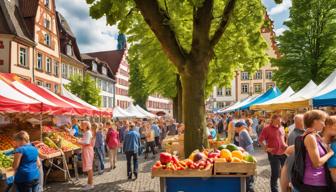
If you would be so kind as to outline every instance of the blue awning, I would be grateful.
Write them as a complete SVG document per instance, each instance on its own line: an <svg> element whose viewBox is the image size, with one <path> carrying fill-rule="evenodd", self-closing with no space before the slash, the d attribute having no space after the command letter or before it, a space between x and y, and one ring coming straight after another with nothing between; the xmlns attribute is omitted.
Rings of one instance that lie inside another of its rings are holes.
<svg viewBox="0 0 336 192"><path fill-rule="evenodd" d="M324 106L336 106L336 89L320 96L316 97L315 97L312 99L313 103L314 108L315 107Z"/></svg>
<svg viewBox="0 0 336 192"><path fill-rule="evenodd" d="M240 107L238 110L244 110L249 109L249 107L256 104L260 104L275 98L281 95L281 91L276 87L272 87L263 94L259 96L250 102L246 104L245 105Z"/></svg>

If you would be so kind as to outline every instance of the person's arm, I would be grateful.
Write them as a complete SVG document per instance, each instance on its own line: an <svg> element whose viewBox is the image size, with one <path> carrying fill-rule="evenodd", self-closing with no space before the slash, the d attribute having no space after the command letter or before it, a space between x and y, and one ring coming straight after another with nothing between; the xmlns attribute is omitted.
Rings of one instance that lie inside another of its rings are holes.
<svg viewBox="0 0 336 192"><path fill-rule="evenodd" d="M40 168L42 164L40 158L38 156L37 161L37 167Z"/></svg>
<svg viewBox="0 0 336 192"><path fill-rule="evenodd" d="M267 133L265 128L263 128L261 133L259 139L258 138L259 143L263 149L267 152L271 152L273 149L274 148L269 148L268 146L264 144L264 140L265 141L267 137Z"/></svg>
<svg viewBox="0 0 336 192"><path fill-rule="evenodd" d="M289 156L295 152L295 145L290 145L290 147L289 145L285 151L285 155L288 156Z"/></svg>
<svg viewBox="0 0 336 192"><path fill-rule="evenodd" d="M90 144L91 138L93 137L92 134L91 134L88 132L86 132L83 137L83 138L78 140L78 143L82 145L86 145Z"/></svg>
<svg viewBox="0 0 336 192"><path fill-rule="evenodd" d="M324 165L327 161L334 153L328 146L327 153L322 157L321 158L319 153L318 146L318 142L313 134L310 134L305 137L304 144L305 146L312 163L312 165L314 168L318 168Z"/></svg>
<svg viewBox="0 0 336 192"><path fill-rule="evenodd" d="M14 159L12 167L13 167L14 171L15 172L16 172L19 166L21 161L22 155L20 152L16 152L14 155Z"/></svg>

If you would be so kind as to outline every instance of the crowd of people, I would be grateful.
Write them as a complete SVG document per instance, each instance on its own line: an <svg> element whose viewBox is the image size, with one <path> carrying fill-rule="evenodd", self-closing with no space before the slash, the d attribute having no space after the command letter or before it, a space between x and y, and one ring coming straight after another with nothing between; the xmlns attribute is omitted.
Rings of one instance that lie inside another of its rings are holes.
<svg viewBox="0 0 336 192"><path fill-rule="evenodd" d="M317 191L321 192L334 191L336 186L336 142L336 116L330 116L321 110L311 110L303 114L299 114L283 117L279 114L267 115L251 115L240 113L217 115L212 114L207 117L207 129L208 137L212 139L221 138L229 139L253 155L255 146L263 149L267 154L271 169L270 186L272 192L278 192L280 187L282 192L296 191L313 192ZM88 180L84 190L94 189L93 178L95 167L99 175L106 171L111 171L116 168L117 154L125 154L127 162L127 169L126 173L129 180L136 180L138 176L138 163L139 155L143 154L143 158L148 159L151 153L153 159L162 148L161 143L165 137L184 133L184 123L177 124L173 119L144 120L128 120L100 123L91 123L85 120L79 123L77 119L73 119L71 125L63 127L68 132L78 138L78 143L81 147L81 157L83 172L87 173ZM27 132L21 131L15 135L16 146L13 167L15 171L15 185L19 191L40 191L43 173L37 149L31 144ZM254 177L248 177L247 182L247 192L253 192ZM105 157L109 157L108 163L109 167L105 170Z"/></svg>
<svg viewBox="0 0 336 192"><path fill-rule="evenodd" d="M136 180L138 176L138 158L143 153L146 160L151 152L154 160L156 155L162 149L161 144L163 139L168 136L183 134L184 130L184 123L176 123L174 119L166 119L162 118L157 120L149 120L145 119L141 120L117 120L113 122L109 121L102 123L89 122L85 120L80 122L74 117L70 122L62 126L61 129L78 138L76 143L81 146L81 154L80 158L82 163L82 171L86 173L88 179L87 185L83 186L83 190L90 190L94 188L93 181L94 171L101 175L105 171L111 171L116 168L117 162L117 157L118 153L125 154L127 162L127 176L129 180ZM38 192L43 190L43 170L40 158L37 150L30 141L29 134L25 131L21 131L14 136L16 144L14 155L14 162L13 167L15 171L14 183L17 191L22 192ZM108 163L109 167L105 170L105 158L108 157Z"/></svg>

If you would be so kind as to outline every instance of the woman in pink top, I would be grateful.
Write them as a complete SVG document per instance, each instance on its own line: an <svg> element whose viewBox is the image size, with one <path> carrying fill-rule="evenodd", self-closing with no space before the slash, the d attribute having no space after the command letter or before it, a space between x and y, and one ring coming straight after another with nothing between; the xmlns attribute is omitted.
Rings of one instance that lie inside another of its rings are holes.
<svg viewBox="0 0 336 192"><path fill-rule="evenodd" d="M94 143L93 134L91 131L91 126L90 122L86 121L83 121L81 124L81 128L83 132L83 136L82 139L78 140L78 142L82 147L82 164L83 172L87 172L88 176L88 184L82 189L85 190L90 190L94 188L93 183L93 169L94 149L93 150Z"/></svg>
<svg viewBox="0 0 336 192"><path fill-rule="evenodd" d="M330 191L327 180L330 175L326 172L328 171L324 166L328 160L334 153L328 145L324 144L321 138L318 133L322 131L325 126L325 122L327 115L325 112L318 110L314 110L304 113L304 123L306 128L315 132L307 135L304 140L304 144L307 152L305 162L305 168L303 182L304 184L300 191L309 192L328 192Z"/></svg>
<svg viewBox="0 0 336 192"><path fill-rule="evenodd" d="M106 144L108 148L109 159L110 163L110 168L111 170L116 168L117 156L117 151L120 145L119 141L119 133L117 130L117 129L116 125L112 125L112 124L109 120L106 124L107 128L108 126L108 131L106 137Z"/></svg>

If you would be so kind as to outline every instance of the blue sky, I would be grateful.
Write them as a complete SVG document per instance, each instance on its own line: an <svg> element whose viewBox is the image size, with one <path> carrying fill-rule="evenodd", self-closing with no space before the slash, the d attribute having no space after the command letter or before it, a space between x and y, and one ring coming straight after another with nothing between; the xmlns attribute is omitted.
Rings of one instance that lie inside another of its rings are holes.
<svg viewBox="0 0 336 192"><path fill-rule="evenodd" d="M116 39L118 31L116 26L107 26L104 18L97 20L92 19L89 15L89 8L85 1L86 0L56 0L56 9L65 17L72 29L77 38L80 50L85 53L86 52L102 51L107 50L116 49L116 45L117 43ZM285 29L282 22L288 19L289 12L289 8L291 5L291 0L283 0L283 3L276 5L273 0L262 0L271 18L274 22L275 31L277 35L281 34Z"/></svg>

